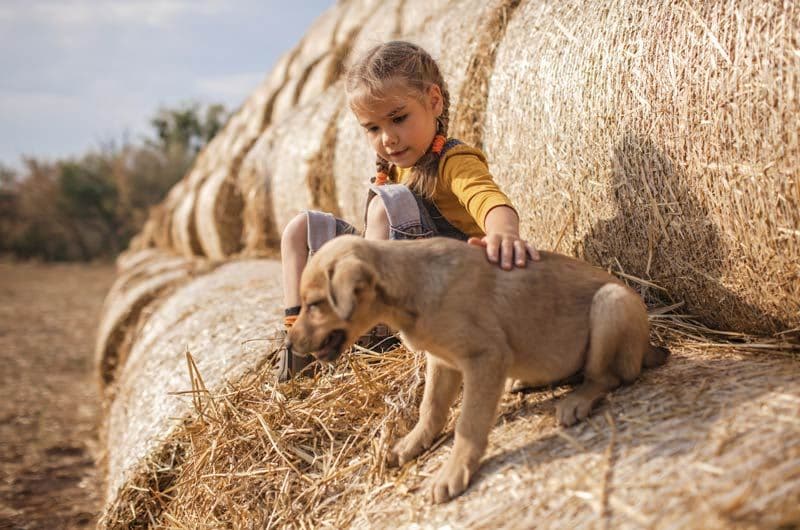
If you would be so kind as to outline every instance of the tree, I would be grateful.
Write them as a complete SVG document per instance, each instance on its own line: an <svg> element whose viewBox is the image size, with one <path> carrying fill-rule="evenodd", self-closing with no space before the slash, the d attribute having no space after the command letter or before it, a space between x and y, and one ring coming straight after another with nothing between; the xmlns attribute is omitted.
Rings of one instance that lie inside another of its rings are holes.
<svg viewBox="0 0 800 530"><path fill-rule="evenodd" d="M0 165L0 252L10 252L22 258L38 257L47 260L89 260L98 257L111 257L127 246L130 239L143 226L151 206L159 202L171 187L186 174L201 149L222 128L228 113L222 105L210 105L204 108L196 104L188 104L175 109L160 109L151 121L156 133L156 140L144 140L139 144L110 142L81 156L50 162L29 158L24 160L25 169L19 173Z"/></svg>

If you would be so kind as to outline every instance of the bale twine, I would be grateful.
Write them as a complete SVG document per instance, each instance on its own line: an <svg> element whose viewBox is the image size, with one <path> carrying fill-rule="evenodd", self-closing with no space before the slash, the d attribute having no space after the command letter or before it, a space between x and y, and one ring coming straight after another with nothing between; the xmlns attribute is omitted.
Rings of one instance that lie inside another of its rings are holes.
<svg viewBox="0 0 800 530"><path fill-rule="evenodd" d="M713 327L772 334L800 327L800 180L800 146L797 117L800 113L800 57L797 53L800 11L794 3L755 2L723 3L690 2L677 4L652 1L633 5L609 0L587 9L583 2L546 3L525 2L515 11L498 49L487 102L486 145L497 179L519 208L525 235L536 245L581 256L599 265L651 280L666 289L661 298L686 300L688 310Z"/></svg>
<svg viewBox="0 0 800 530"><path fill-rule="evenodd" d="M190 411L193 399L203 400L206 391L215 393L263 360L274 341L267 340L280 322L280 264L266 259L227 263L209 274L193 280L165 298L141 330L115 385L116 396L108 411L105 433L107 442L105 462L108 471L105 509L100 524L112 529L148 525L147 500L141 489L152 478L163 484L170 478L146 465L159 456L172 453L167 441ZM191 354L194 370L191 379L187 366L187 351Z"/></svg>

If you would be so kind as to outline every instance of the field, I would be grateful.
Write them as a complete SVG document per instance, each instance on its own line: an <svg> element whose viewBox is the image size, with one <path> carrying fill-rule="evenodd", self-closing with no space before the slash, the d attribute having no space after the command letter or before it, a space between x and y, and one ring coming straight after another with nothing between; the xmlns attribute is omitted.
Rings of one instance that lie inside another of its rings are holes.
<svg viewBox="0 0 800 530"><path fill-rule="evenodd" d="M91 355L98 319L104 296L113 281L114 269L111 265L53 265L0 263L0 427L0 528L93 528L100 508L102 479L94 464L97 451L97 426L100 415L99 395L92 371Z"/></svg>

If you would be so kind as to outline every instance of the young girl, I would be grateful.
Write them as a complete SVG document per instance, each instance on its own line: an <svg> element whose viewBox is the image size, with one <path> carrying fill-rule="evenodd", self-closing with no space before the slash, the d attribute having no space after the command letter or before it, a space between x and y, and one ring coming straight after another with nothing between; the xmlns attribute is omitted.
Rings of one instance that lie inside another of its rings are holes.
<svg viewBox="0 0 800 530"><path fill-rule="evenodd" d="M377 46L369 51L350 68L345 82L348 103L376 154L377 175L373 178L369 193L364 237L368 239L405 239L439 236L456 238L485 247L488 260L507 270L525 266L528 258L539 259L537 251L520 238L518 216L507 196L500 191L489 172L485 155L479 150L447 137L449 117L449 94L436 62L421 48L408 42L394 41ZM299 280L308 258L325 242L339 235L356 233L355 228L346 222L323 212L308 211L297 216L286 225L281 241L286 328L290 328L300 311ZM285 348L279 354L278 378L285 380L302 370L314 358L296 356Z"/></svg>

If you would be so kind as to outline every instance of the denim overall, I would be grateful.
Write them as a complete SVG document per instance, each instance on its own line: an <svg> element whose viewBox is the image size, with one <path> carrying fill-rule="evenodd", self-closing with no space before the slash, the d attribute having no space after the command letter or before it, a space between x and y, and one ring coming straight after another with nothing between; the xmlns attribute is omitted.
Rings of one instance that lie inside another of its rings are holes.
<svg viewBox="0 0 800 530"><path fill-rule="evenodd" d="M403 184L387 184L379 186L371 183L368 193L367 206L376 195L380 197L385 207L390 225L389 239L395 240L428 238L436 236L447 237L466 241L469 237L451 224L439 211L433 202L414 193ZM323 244L337 236L357 233L357 229L347 222L334 216L330 213L306 210L308 231L307 238L310 258ZM442 151L442 156L451 148L462 142L452 139L447 141Z"/></svg>

